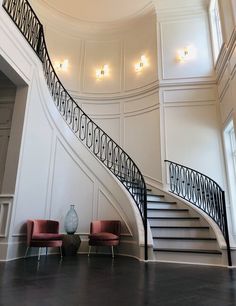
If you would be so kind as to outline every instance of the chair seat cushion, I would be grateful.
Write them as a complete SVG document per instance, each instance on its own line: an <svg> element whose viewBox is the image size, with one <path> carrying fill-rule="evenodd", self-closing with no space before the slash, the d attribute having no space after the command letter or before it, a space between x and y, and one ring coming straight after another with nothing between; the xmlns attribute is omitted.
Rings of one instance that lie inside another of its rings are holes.
<svg viewBox="0 0 236 306"><path fill-rule="evenodd" d="M42 240L40 241L45 240L62 240L63 235L62 234L50 233L41 233L39 234L34 234L32 237L33 240Z"/></svg>
<svg viewBox="0 0 236 306"><path fill-rule="evenodd" d="M100 233L96 233L89 235L89 239L92 240L106 241L113 240L119 240L119 236L116 235L112 233L106 232L98 232Z"/></svg>

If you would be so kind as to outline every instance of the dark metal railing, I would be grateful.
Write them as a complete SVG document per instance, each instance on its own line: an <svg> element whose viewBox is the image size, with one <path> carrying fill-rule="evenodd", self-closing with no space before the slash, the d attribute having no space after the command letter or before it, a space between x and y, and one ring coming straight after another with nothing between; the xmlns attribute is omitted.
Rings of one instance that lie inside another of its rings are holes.
<svg viewBox="0 0 236 306"><path fill-rule="evenodd" d="M142 174L136 164L126 152L114 141L92 120L87 116L63 86L56 73L51 62L47 48L42 24L41 23L27 0L3 0L3 7L19 29L42 62L44 73L48 87L57 108L60 113L70 128L74 133L101 162L108 168L125 187L129 192L133 198L139 210L143 221L145 237L144 236L145 248L145 259L148 260L147 233L147 212L146 185Z"/></svg>
<svg viewBox="0 0 236 306"><path fill-rule="evenodd" d="M220 229L225 239L227 247L228 260L228 264L231 266L232 265L230 249L229 236L228 230L226 208L225 197L225 193L217 183L213 180L207 176L195 170L176 163L168 160L164 160L167 164L168 162L169 170L170 190L171 192L188 201L196 206L206 213L207 215L213 219Z"/></svg>

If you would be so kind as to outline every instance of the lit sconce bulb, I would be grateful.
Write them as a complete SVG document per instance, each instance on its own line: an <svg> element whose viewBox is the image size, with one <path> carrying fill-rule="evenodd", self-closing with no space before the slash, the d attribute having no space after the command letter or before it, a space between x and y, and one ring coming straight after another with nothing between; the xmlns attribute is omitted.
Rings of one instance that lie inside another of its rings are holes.
<svg viewBox="0 0 236 306"><path fill-rule="evenodd" d="M193 46L187 46L182 49L178 50L177 55L177 60L182 63L194 57L195 55L195 50Z"/></svg>
<svg viewBox="0 0 236 306"><path fill-rule="evenodd" d="M105 65L100 69L97 69L96 72L96 78L99 79L104 78L102 77L107 77L109 74L109 67L107 64Z"/></svg>
<svg viewBox="0 0 236 306"><path fill-rule="evenodd" d="M68 70L69 62L66 58L64 61L55 61L54 66L56 70L62 71L66 71Z"/></svg>
<svg viewBox="0 0 236 306"><path fill-rule="evenodd" d="M136 63L135 66L135 71L137 72L141 72L144 67L148 66L148 60L145 55L142 55L140 59L140 62Z"/></svg>

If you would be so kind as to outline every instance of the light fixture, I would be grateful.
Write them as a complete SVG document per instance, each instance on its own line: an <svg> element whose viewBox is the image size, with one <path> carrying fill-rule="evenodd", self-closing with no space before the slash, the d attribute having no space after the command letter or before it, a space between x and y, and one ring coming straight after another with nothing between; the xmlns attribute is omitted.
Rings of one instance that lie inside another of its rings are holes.
<svg viewBox="0 0 236 306"><path fill-rule="evenodd" d="M177 52L177 60L182 63L186 62L188 60L193 58L195 54L195 50L193 46L190 45L183 48L184 49L179 49Z"/></svg>
<svg viewBox="0 0 236 306"><path fill-rule="evenodd" d="M66 59L62 61L55 61L54 64L55 69L61 71L67 71L69 65L69 61Z"/></svg>
<svg viewBox="0 0 236 306"><path fill-rule="evenodd" d="M144 67L148 66L148 60L146 56L144 55L142 55L139 62L135 64L135 70L136 72L140 72L142 71Z"/></svg>
<svg viewBox="0 0 236 306"><path fill-rule="evenodd" d="M104 66L99 69L96 70L96 78L98 79L102 79L103 77L107 77L109 74L109 67L106 63Z"/></svg>

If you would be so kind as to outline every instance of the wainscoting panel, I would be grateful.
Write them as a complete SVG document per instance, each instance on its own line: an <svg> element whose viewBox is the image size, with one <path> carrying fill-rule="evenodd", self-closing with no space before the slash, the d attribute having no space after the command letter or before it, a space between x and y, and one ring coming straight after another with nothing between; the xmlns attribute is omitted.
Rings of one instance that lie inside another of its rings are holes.
<svg viewBox="0 0 236 306"><path fill-rule="evenodd" d="M211 77L213 74L213 68L212 55L210 47L210 39L207 15L203 14L198 16L190 16L181 18L181 19L161 21L160 26L161 45L162 67L162 76L163 80L172 80L176 79L181 80L188 79L188 82L200 77L204 79ZM178 50L184 48L189 45L192 45L194 49L191 59L183 63L179 62L177 58L177 54Z"/></svg>
<svg viewBox="0 0 236 306"><path fill-rule="evenodd" d="M91 117L106 133L114 140L119 144L120 144L120 117L116 117L100 118L96 117L96 118L91 116Z"/></svg>
<svg viewBox="0 0 236 306"><path fill-rule="evenodd" d="M113 220L120 220L122 223L122 234L131 234L130 230L129 230L125 220L120 211L118 211L118 207L120 207L116 204L112 202L115 202L107 195L106 195L104 191L100 190L99 189L98 202L98 219Z"/></svg>
<svg viewBox="0 0 236 306"><path fill-rule="evenodd" d="M16 197L14 202L13 227L13 231L12 235L17 235L25 233L25 223L27 219L38 218L46 218L46 201L47 195L49 174L51 154L53 134L53 129L51 124L45 115L43 107L40 103L38 90L37 89L36 80L34 79L31 86L31 90L28 97L27 114L24 130L24 134L21 147L21 157L19 162L18 171L16 193Z"/></svg>
<svg viewBox="0 0 236 306"><path fill-rule="evenodd" d="M152 93L140 97L140 96L134 98L126 101L124 103L124 113L127 114L129 113L130 114L137 111L145 111L145 110L155 106L159 105L159 97L158 92L152 92Z"/></svg>
<svg viewBox="0 0 236 306"><path fill-rule="evenodd" d="M161 180L161 172L160 131L160 114L159 107L146 112L134 115L125 116L124 121L124 148L137 163L137 164L144 173L158 180Z"/></svg>
<svg viewBox="0 0 236 306"><path fill-rule="evenodd" d="M121 40L115 39L111 41L101 41L89 40L85 41L84 71L83 84L83 92L90 93L117 93L121 91ZM101 69L106 63L109 67L109 75L101 79L96 79L96 69Z"/></svg>
<svg viewBox="0 0 236 306"><path fill-rule="evenodd" d="M53 219L59 220L60 224L60 231L64 233L64 221L66 214L69 209L71 204L75 205L75 208L78 214L79 222L78 232L87 233L89 232L89 220L92 220L93 214L93 203L94 181L90 174L84 172L80 165L80 161L71 154L63 145L60 141L57 141L56 148L54 166L53 180L51 200L51 210L50 217Z"/></svg>
<svg viewBox="0 0 236 306"><path fill-rule="evenodd" d="M98 101L95 103L90 103L82 102L81 106L84 112L90 116L98 116L115 115L119 115L120 113L120 103L110 103L108 100L107 103L102 103Z"/></svg>
<svg viewBox="0 0 236 306"><path fill-rule="evenodd" d="M57 74L65 87L68 90L80 91L81 89L79 85L81 77L81 59L80 61L82 50L82 41L69 35L65 35L65 34L51 27L47 27L46 35L46 39L48 47L51 60L54 65L57 62L63 62L66 58L68 61L68 67L66 71L61 71L60 69L56 69Z"/></svg>
<svg viewBox="0 0 236 306"><path fill-rule="evenodd" d="M221 185L223 184L223 170L220 162L222 158L221 153L221 139L218 124L217 105L200 105L202 106L170 107L165 108L165 124L166 158L168 159L195 169L213 178Z"/></svg>
<svg viewBox="0 0 236 306"><path fill-rule="evenodd" d="M182 89L182 88L163 89L163 100L165 104L172 103L183 103L190 102L188 103L201 102L205 102L214 101L214 104L217 98L217 94L216 87L190 87Z"/></svg>
<svg viewBox="0 0 236 306"><path fill-rule="evenodd" d="M10 215L12 206L13 198L12 196L0 196L0 238L6 238L8 235L9 223L10 219Z"/></svg>
<svg viewBox="0 0 236 306"><path fill-rule="evenodd" d="M230 78L230 68L228 62L224 69L224 72L219 81L218 88L220 98L222 99L223 95L225 94L228 84L229 86Z"/></svg>

